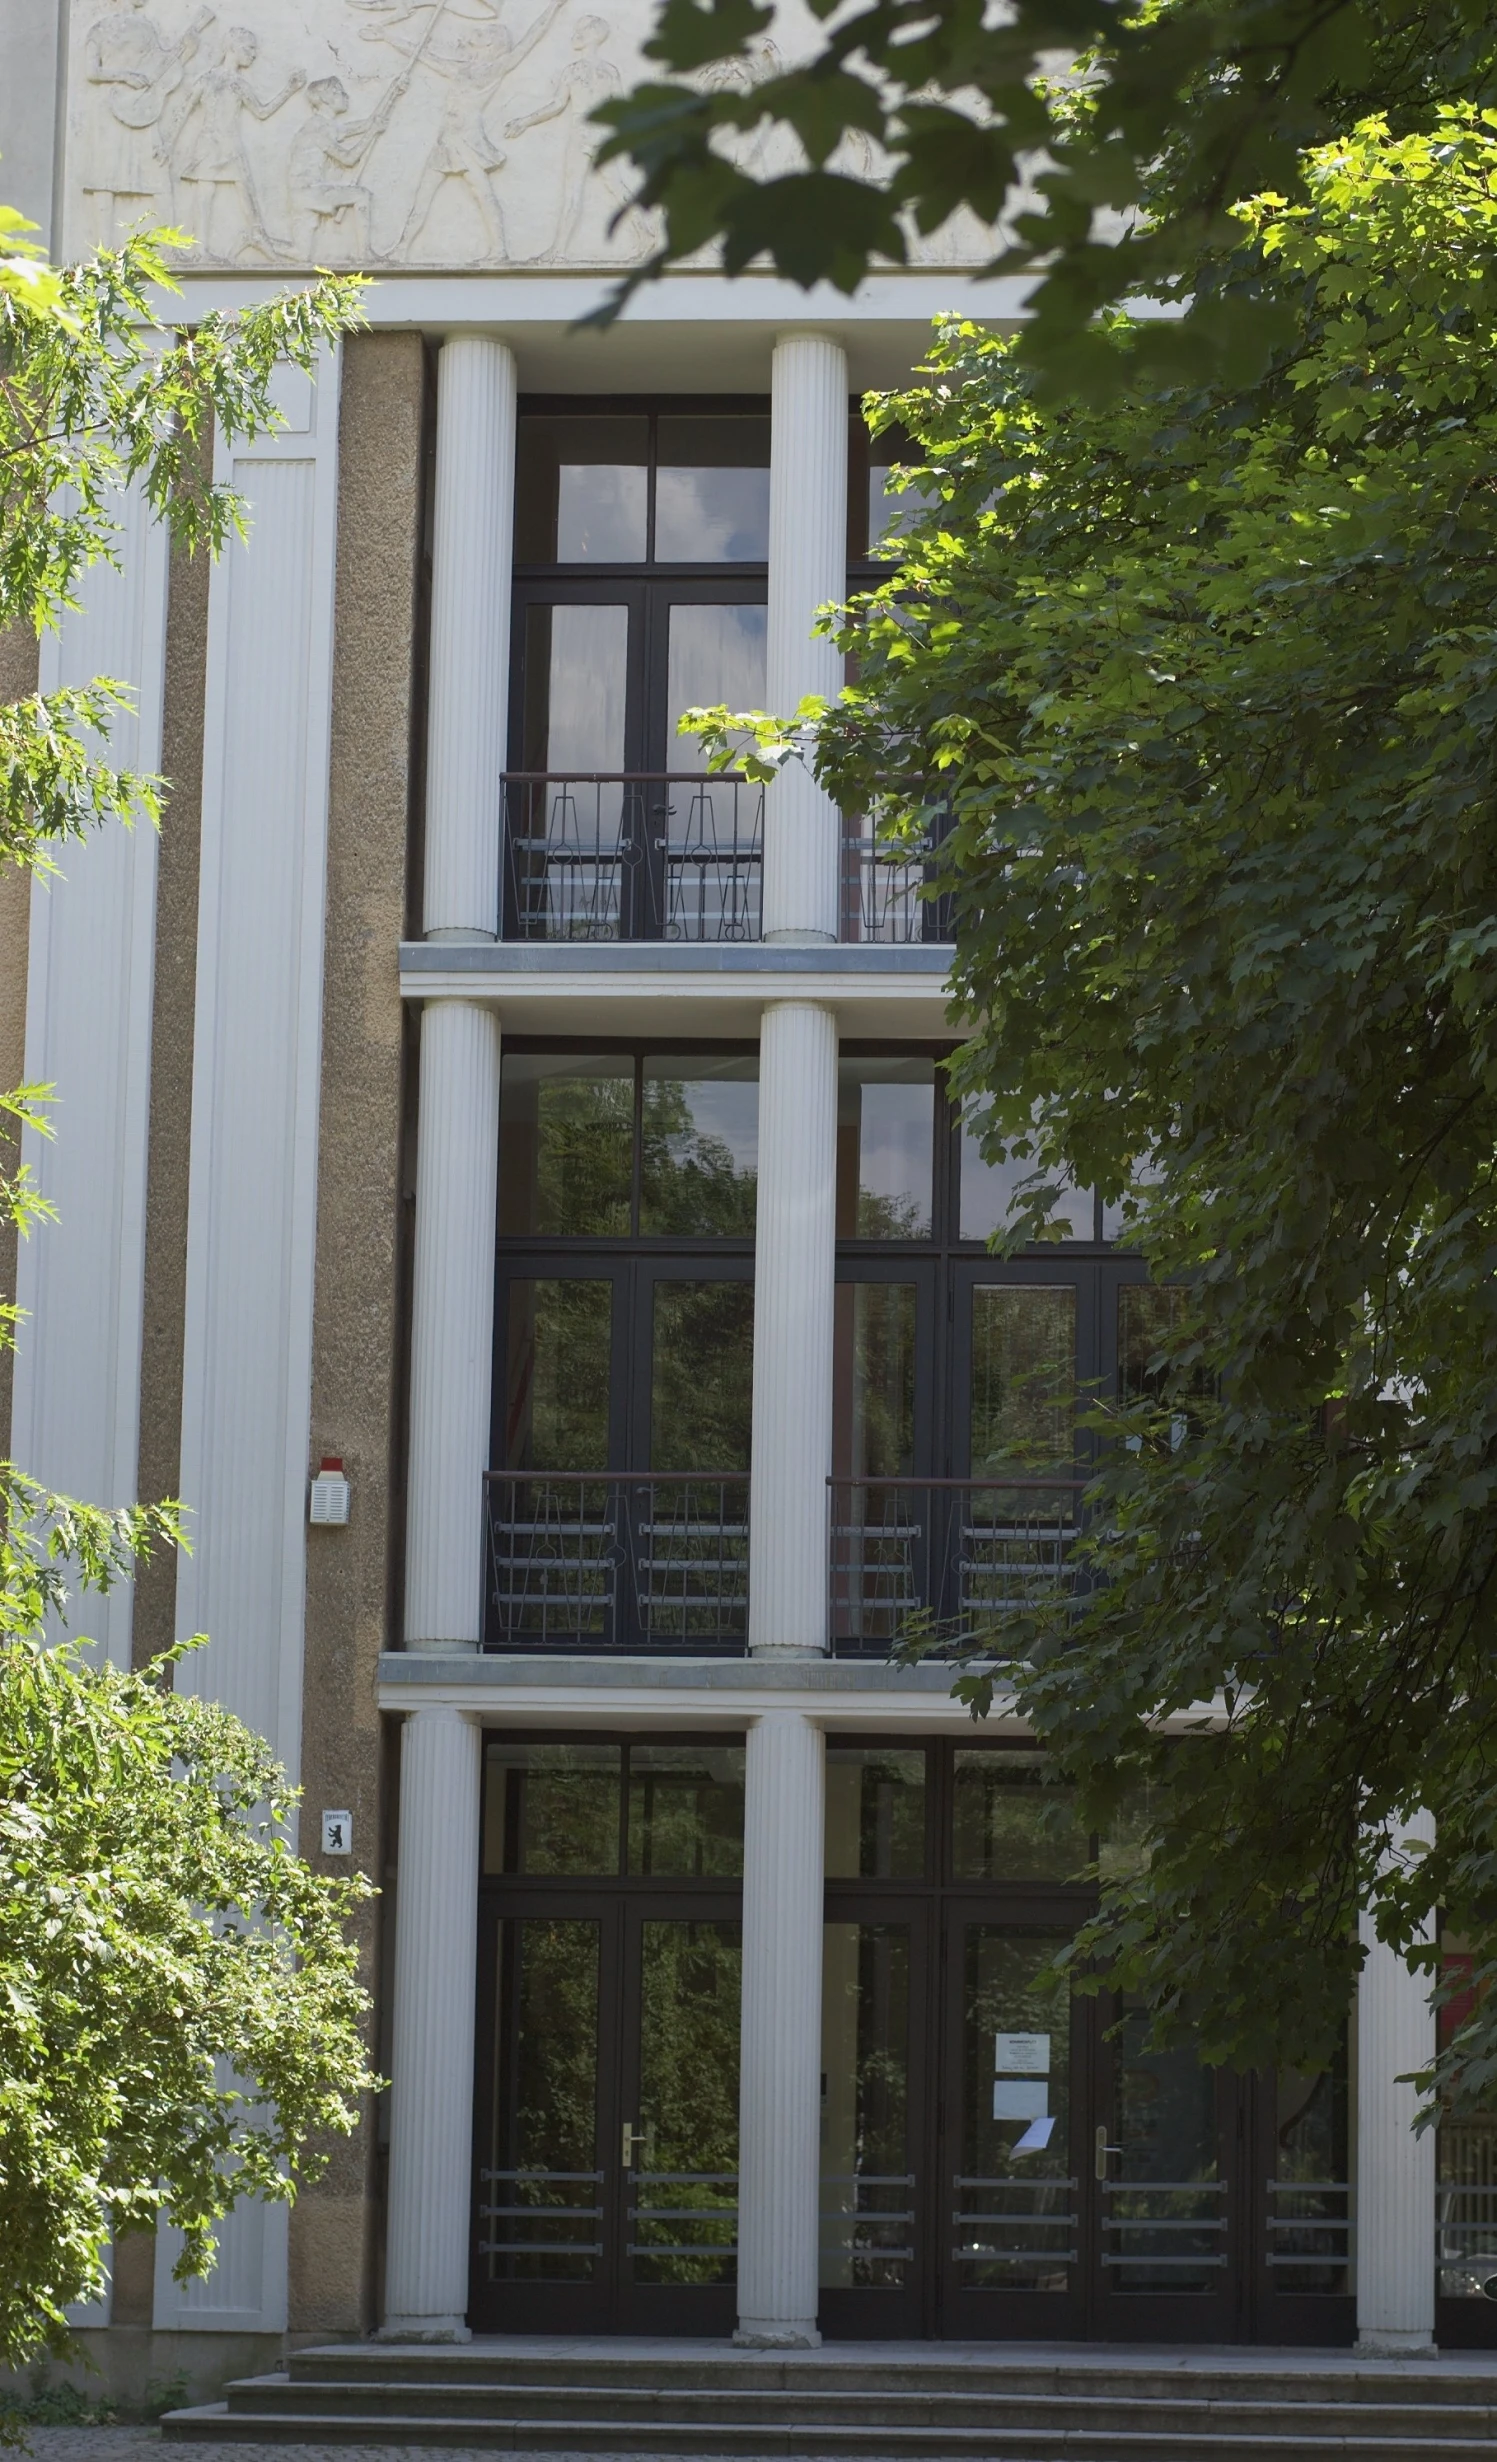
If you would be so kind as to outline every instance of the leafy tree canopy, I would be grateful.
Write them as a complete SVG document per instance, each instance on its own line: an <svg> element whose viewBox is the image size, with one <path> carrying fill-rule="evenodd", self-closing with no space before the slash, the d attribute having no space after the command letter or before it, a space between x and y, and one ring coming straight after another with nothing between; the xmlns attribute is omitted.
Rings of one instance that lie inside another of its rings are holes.
<svg viewBox="0 0 1497 2462"><path fill-rule="evenodd" d="M216 2221L245 2193L285 2199L320 2166L319 2140L355 2125L356 2099L373 2085L362 2041L367 2005L344 1924L364 1887L316 1876L286 1843L294 1799L265 1745L221 1709L170 1691L172 1653L138 1675L90 1666L81 1646L45 1647L44 1620L67 1606L67 1585L106 1590L144 1551L181 1539L174 1505L103 1512L53 1495L0 1461L0 2367L66 2342L65 2307L96 2293L108 2234L166 2213L185 2233L179 2273L208 2270ZM199 477L207 433L249 438L278 424L271 379L282 360L313 370L323 347L357 319L358 282L330 280L180 335L158 319L170 233L57 270L40 260L21 216L0 210L0 627L55 628L77 603L90 567L117 563L121 490L134 483L185 547L215 552L246 517L234 494ZM57 847L108 820L157 822L164 783L110 766L109 723L131 700L127 682L103 677L0 707L0 860L45 873ZM47 1211L22 1167L0 1172L0 1216L27 1234ZM0 1091L0 1113L48 1133L45 1086ZM1 1308L0 1341L10 1341L15 1309Z"/></svg>
<svg viewBox="0 0 1497 2462"><path fill-rule="evenodd" d="M1153 1359L1153 1398L1096 1397L1094 1525L1075 1596L965 1644L999 1654L997 1676L971 1663L961 1685L979 1710L1007 1683L1100 1827L1121 1794L1150 1789L1148 1869L1108 1892L1078 1951L1222 2058L1324 2058L1355 1983L1359 1906L1415 1961L1432 1910L1476 1944L1475 1999L1441 2061L1443 2090L1489 2099L1497 2064L1497 1142L1497 637L1491 612L1497 542L1497 113L1448 107L1431 135L1395 136L1381 119L1308 156L1304 204L1265 195L1245 207L1220 294L1266 293L1293 322L1294 344L1252 390L1136 386L1105 410L1038 402L1013 344L965 323L944 328L922 384L875 409L921 441L930 500L897 573L846 619L861 678L820 727L820 772L852 810L878 799L907 832L949 811L941 886L956 902L955 980L971 1029L955 1079L986 1111L991 1151L1028 1156L1027 1231L1042 1233L1064 1173L1133 1208L1138 1246L1181 1296ZM1378 1864L1396 1824L1420 1804L1438 1816L1436 1848L1379 1883ZM1106 339L1126 367L1137 329L1118 321ZM760 726L771 761L789 740Z"/></svg>
<svg viewBox="0 0 1497 2462"><path fill-rule="evenodd" d="M930 233L963 207L1004 232L990 271L1036 275L1020 353L1054 385L1104 390L1119 371L1091 324L1100 308L1134 296L1168 297L1194 278L1200 250L1220 244L1233 200L1297 183L1301 151L1375 111L1426 130L1440 102L1497 99L1497 26L1480 0L1004 0L809 0L819 30L809 49L772 0L661 0L647 54L666 73L597 109L607 155L626 157L638 173L637 201L661 213L664 240L601 312L612 316L638 284L716 242L730 274L764 261L805 288L821 280L851 292L874 261L905 261L911 229ZM1229 319L1201 301L1183 329L1158 324L1134 343L1135 367L1255 370L1285 332L1275 294L1239 298ZM1079 63L1083 74L1055 83L1057 62Z"/></svg>

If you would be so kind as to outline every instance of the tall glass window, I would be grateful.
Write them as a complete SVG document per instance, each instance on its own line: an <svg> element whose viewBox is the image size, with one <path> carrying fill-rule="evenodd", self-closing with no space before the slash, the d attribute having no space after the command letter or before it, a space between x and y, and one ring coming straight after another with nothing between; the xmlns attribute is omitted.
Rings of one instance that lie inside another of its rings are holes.
<svg viewBox="0 0 1497 2462"><path fill-rule="evenodd" d="M933 1157L936 1089L934 1060L922 1057L847 1057L839 1062L836 1217L838 1238L881 1239L921 1239L930 1237L932 1221Z"/></svg>

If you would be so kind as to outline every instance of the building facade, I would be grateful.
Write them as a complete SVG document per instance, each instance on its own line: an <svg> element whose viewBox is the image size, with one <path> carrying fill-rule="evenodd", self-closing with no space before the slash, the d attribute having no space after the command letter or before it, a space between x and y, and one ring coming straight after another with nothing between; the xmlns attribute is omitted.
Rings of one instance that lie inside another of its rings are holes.
<svg viewBox="0 0 1497 2462"><path fill-rule="evenodd" d="M379 1883L363 1939L389 2090L295 2209L237 2213L208 2282L175 2284L169 2231L117 2247L109 2300L83 2321L119 2382L188 2362L195 2388L294 2339L503 2331L732 2334L768 2346L863 2336L1337 2343L1416 2352L1496 2336L1492 2147L1483 2128L1415 2137L1409 2087L1432 2025L1418 1986L1375 1945L1332 2072L1237 2079L1147 2048L1129 2013L1057 1994L1043 1970L1088 1901L1076 1871L1131 1844L1072 1835L1012 1712L973 1728L939 1664L890 1665L908 1614L988 1615L1062 1577L1087 1462L1077 1400L1142 1373L1155 1295L1089 1192L1074 1192L1066 1241L1000 1263L986 1249L1010 1193L945 1093L947 950L919 860L890 861L804 777L709 780L675 720L704 702L786 709L842 680L815 611L877 571L899 504L859 397L909 373L938 310L1014 315L1006 286L973 282L984 234L951 226L845 300L689 268L650 288L608 332L572 329L651 234L589 160L586 112L635 72L647 10L597 17L552 0L512 23L501 0L252 0L243 25L149 0L63 0L44 26L8 20L4 163L59 254L147 218L193 231L182 316L260 295L322 262L370 271L369 329L283 392L284 429L216 459L250 504L252 534L209 573L128 508L125 561L42 657L43 680L122 674L140 689L123 756L171 781L164 831L101 836L25 895L0 882L0 1064L56 1088L58 1138L29 1157L60 1218L9 1261L27 1317L8 1397L11 1452L38 1477L99 1502L180 1494L194 1549L89 1609L99 1649L136 1665L179 1634L212 1638L179 1672L267 1734L303 1791L301 1850ZM5 689L26 689L35 653L9 643Z"/></svg>

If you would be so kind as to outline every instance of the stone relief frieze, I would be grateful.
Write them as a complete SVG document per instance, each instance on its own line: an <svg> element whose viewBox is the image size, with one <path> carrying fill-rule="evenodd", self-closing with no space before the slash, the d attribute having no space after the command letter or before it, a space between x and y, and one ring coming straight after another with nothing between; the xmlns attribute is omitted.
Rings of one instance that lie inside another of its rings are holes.
<svg viewBox="0 0 1497 2462"><path fill-rule="evenodd" d="M65 244L71 251L110 241L137 224L171 222L192 236L194 264L246 268L621 267L647 256L656 236L647 217L629 206L629 175L620 165L593 166L592 110L639 75L651 0L608 0L606 16L579 0L208 0L72 0ZM971 217L916 244L917 258L935 264L981 263L991 243ZM785 137L767 129L745 139L745 159L760 173L782 169ZM723 72L739 84L778 72L784 54L766 39L751 65Z"/></svg>

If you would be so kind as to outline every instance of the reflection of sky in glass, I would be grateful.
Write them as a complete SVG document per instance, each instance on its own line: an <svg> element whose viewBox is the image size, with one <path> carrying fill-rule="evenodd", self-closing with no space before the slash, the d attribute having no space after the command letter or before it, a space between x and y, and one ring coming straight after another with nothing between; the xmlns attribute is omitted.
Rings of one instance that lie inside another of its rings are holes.
<svg viewBox="0 0 1497 2462"><path fill-rule="evenodd" d="M706 755L697 739L679 737L675 731L679 716L689 708L725 704L734 711L763 707L766 685L766 608L762 605L678 605L671 608L668 653L668 723L666 767L695 770L706 766Z"/></svg>
<svg viewBox="0 0 1497 2462"><path fill-rule="evenodd" d="M557 772L616 771L624 767L628 634L628 608L620 606L559 606L532 614L549 613L551 629L548 687L549 700L547 742L541 766Z"/></svg>
<svg viewBox="0 0 1497 2462"><path fill-rule="evenodd" d="M849 1188L842 1194L842 1236L923 1238L930 1233L934 1086L929 1062L853 1061L840 1064L839 1143L855 1128L857 1140L856 1224L846 1216Z"/></svg>
<svg viewBox="0 0 1497 2462"><path fill-rule="evenodd" d="M647 470L641 465L563 463L559 466L557 560L600 562L644 561L647 544Z"/></svg>
<svg viewBox="0 0 1497 2462"><path fill-rule="evenodd" d="M1033 1158L1022 1161L1011 1158L998 1165L985 1162L974 1125L964 1120L962 1130L960 1175L960 1236L964 1239L985 1239L1007 1226L1015 1191L1034 1168ZM1061 1236L1091 1240L1094 1235L1094 1203L1091 1191L1067 1187L1051 1218L1066 1226Z"/></svg>
<svg viewBox="0 0 1497 2462"><path fill-rule="evenodd" d="M661 465L657 471L655 557L662 562L701 562L766 561L768 550L769 468L693 467Z"/></svg>
<svg viewBox="0 0 1497 2462"><path fill-rule="evenodd" d="M725 1148L730 1156L736 1178L754 1175L757 1165L758 1084L755 1063L747 1057L723 1064L723 1068L743 1072L737 1075L697 1075L698 1062L645 1061L645 1101L649 1105L651 1085L668 1085L672 1094L678 1096L689 1118L690 1126L667 1137L667 1148L674 1162L688 1160L699 1140L709 1140Z"/></svg>

